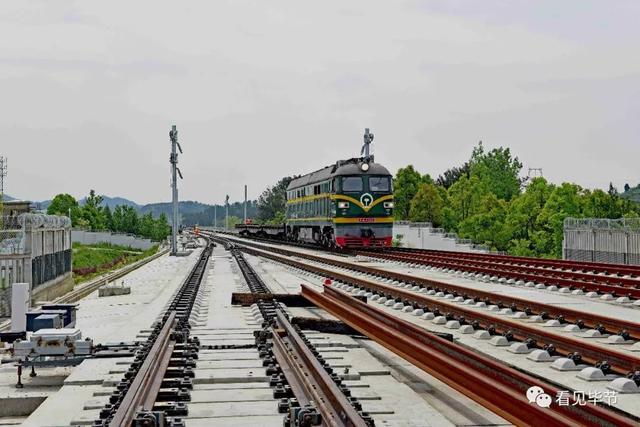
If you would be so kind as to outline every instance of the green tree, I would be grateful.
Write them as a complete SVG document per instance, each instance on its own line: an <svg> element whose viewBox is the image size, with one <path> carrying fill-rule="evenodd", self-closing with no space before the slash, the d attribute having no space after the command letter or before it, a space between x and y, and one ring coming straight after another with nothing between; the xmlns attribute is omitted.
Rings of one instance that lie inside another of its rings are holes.
<svg viewBox="0 0 640 427"><path fill-rule="evenodd" d="M139 220L137 212L132 206L122 206L122 228L120 231L132 234L136 234L138 230L138 222Z"/></svg>
<svg viewBox="0 0 640 427"><path fill-rule="evenodd" d="M582 188L576 184L564 183L554 188L538 217L537 222L537 231L533 233L532 240L533 246L537 256L550 257L560 258L562 254L563 226L565 217L580 217L582 209Z"/></svg>
<svg viewBox="0 0 640 427"><path fill-rule="evenodd" d="M394 179L394 216L396 220L408 220L410 214L411 202L417 193L420 185L423 181L423 178L420 173L416 171L412 165L405 167L398 170Z"/></svg>
<svg viewBox="0 0 640 427"><path fill-rule="evenodd" d="M119 205L117 205L114 209L112 216L112 231L119 232L123 232L124 230L124 219L123 206Z"/></svg>
<svg viewBox="0 0 640 427"><path fill-rule="evenodd" d="M454 167L447 170L441 175L437 178L436 183L446 189L450 188L454 184L463 176L469 178L470 174L470 166L468 162L465 162L462 166L458 167Z"/></svg>
<svg viewBox="0 0 640 427"><path fill-rule="evenodd" d="M481 201L477 212L467 218L460 223L458 229L458 233L460 237L472 239L475 243L481 243L502 251L506 250L511 239L510 230L504 224L507 216L508 208L508 202L497 198L496 194L490 193L486 193Z"/></svg>
<svg viewBox="0 0 640 427"><path fill-rule="evenodd" d="M523 192L520 187L524 184L519 177L522 166L517 157L513 157L509 149L501 147L487 152L480 142L474 149L470 161L461 167L450 169L437 179L436 186L428 175L422 176L411 165L399 169L394 179L395 215L398 220L430 221L436 225L441 225L448 231L457 231L460 236L515 255L545 257L561 257L564 221L568 217L623 218L637 218L640 214L640 203L633 201L632 193L636 190L625 184L625 191L631 194L621 195L611 183L608 190L585 190L575 184L567 183L557 186L548 182L543 178L535 178L527 182Z"/></svg>
<svg viewBox="0 0 640 427"><path fill-rule="evenodd" d="M171 227L168 222L166 215L163 212L155 221L154 225L154 229L152 239L158 241L166 239L171 232Z"/></svg>
<svg viewBox="0 0 640 427"><path fill-rule="evenodd" d="M235 228L235 225L240 224L242 221L242 219L238 217L230 215L228 218L227 223L229 230L231 230Z"/></svg>
<svg viewBox="0 0 640 427"><path fill-rule="evenodd" d="M154 233L155 220L150 212L140 217L138 217L137 222L137 234L144 237L148 238L152 238Z"/></svg>
<svg viewBox="0 0 640 427"><path fill-rule="evenodd" d="M82 217L93 231L98 230L104 230L106 227L106 217L100 205L102 204L103 200L102 196L96 195L95 190L91 189L88 197L86 197L84 206L82 207L81 214Z"/></svg>
<svg viewBox="0 0 640 427"><path fill-rule="evenodd" d="M47 209L47 213L51 215L56 215L67 216L71 215L72 224L75 226L79 218L80 214L80 210L79 205L76 199L72 196L65 193L56 195Z"/></svg>
<svg viewBox="0 0 640 427"><path fill-rule="evenodd" d="M532 180L526 188L524 193L511 201L505 223L513 239L521 240L518 244L520 248L524 247L525 243L531 244L531 237L536 230L538 217L555 187L540 176Z"/></svg>
<svg viewBox="0 0 640 427"><path fill-rule="evenodd" d="M531 246L531 242L526 239L515 239L510 242L509 249L509 254L516 256L533 257L536 255Z"/></svg>
<svg viewBox="0 0 640 427"><path fill-rule="evenodd" d="M431 222L434 226L438 227L442 224L443 218L443 200L435 185L431 183L424 183L419 186L418 191L411 201L410 205L409 220L416 222Z"/></svg>
<svg viewBox="0 0 640 427"><path fill-rule="evenodd" d="M276 213L275 217L265 222L265 224L270 225L279 225L284 223L286 219L285 217L285 213L280 211Z"/></svg>
<svg viewBox="0 0 640 427"><path fill-rule="evenodd" d="M286 190L293 177L284 177L277 182L274 186L268 188L259 196L258 203L258 217L260 220L265 222L270 221L276 218L284 218L285 207L286 203Z"/></svg>
<svg viewBox="0 0 640 427"><path fill-rule="evenodd" d="M486 184L480 181L476 175L469 178L462 176L458 181L449 188L448 196L451 218L448 218L448 222L455 225L451 229L457 229L458 224L476 213L481 205L482 198L488 193Z"/></svg>
<svg viewBox="0 0 640 427"><path fill-rule="evenodd" d="M108 205L103 208L103 211L105 219L105 224L107 229L111 231L114 231L113 216L111 210Z"/></svg>
<svg viewBox="0 0 640 427"><path fill-rule="evenodd" d="M474 149L470 161L470 171L472 176L477 176L482 182L486 183L489 190L499 198L509 201L520 193L521 180L519 174L522 168L522 164L517 157L513 158L509 148L498 147L486 153L481 141Z"/></svg>

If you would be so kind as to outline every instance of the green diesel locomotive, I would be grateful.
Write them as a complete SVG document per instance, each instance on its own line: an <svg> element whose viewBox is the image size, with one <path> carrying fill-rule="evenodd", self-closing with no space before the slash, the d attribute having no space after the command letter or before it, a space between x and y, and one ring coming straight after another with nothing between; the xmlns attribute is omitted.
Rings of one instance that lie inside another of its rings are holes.
<svg viewBox="0 0 640 427"><path fill-rule="evenodd" d="M311 242L330 247L334 246L341 247L374 246L383 247L392 246L393 206L392 179L389 170L367 158L355 158L347 160L339 161L335 164L292 180L287 189L286 216L285 234L289 240Z"/></svg>
<svg viewBox="0 0 640 427"><path fill-rule="evenodd" d="M286 221L283 226L237 225L242 235L270 236L291 241L315 243L322 246L343 248L356 247L389 247L392 243L393 211L394 206L393 199L392 176L384 166L374 162L374 157L369 154L369 146L374 137L366 128L364 137L365 143L361 153L362 157L341 160L332 165L293 179L288 186L286 192Z"/></svg>

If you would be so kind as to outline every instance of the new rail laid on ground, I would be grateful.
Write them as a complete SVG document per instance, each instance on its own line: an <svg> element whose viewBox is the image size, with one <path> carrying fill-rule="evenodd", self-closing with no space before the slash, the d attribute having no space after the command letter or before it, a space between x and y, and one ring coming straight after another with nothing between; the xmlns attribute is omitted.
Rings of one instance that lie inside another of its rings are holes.
<svg viewBox="0 0 640 427"><path fill-rule="evenodd" d="M485 329L494 334L502 334L512 341L521 341L530 346L544 348L553 354L580 355L582 362L597 364L604 369L623 375L635 372L640 366L640 359L631 353L550 332L512 320L484 314L443 298L439 301L425 296L421 292L453 292L455 296L481 301L494 302L502 307L510 307L530 313L537 312L549 318L556 317L565 322L599 326L637 339L640 335L640 324L491 293L360 265L324 256L257 244L249 241L235 243L249 253L321 275L356 287L364 291L374 292L418 308L444 315L448 320L457 319L462 324L471 324L476 329ZM553 392L556 388L544 381L525 375L494 360L451 343L434 345L433 337L423 337L424 330L363 303L336 289L327 286L322 294L303 285L302 295L366 335L513 422L523 425L535 418L558 425L584 424L589 425L634 425L635 421L620 415L608 408L592 405L577 409L557 407L538 415L539 406L529 404L524 393L528 387L540 383ZM384 278L404 283L406 288L384 284L372 278ZM370 280L355 276L353 271L370 275ZM349 271L337 271L335 267ZM605 360L610 366L602 365Z"/></svg>

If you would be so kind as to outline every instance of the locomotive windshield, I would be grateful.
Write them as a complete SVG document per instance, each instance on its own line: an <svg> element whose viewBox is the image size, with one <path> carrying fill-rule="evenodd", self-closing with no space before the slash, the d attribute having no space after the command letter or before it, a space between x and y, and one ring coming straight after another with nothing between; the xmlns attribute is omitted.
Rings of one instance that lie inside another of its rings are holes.
<svg viewBox="0 0 640 427"><path fill-rule="evenodd" d="M370 176L369 179L369 191L374 192L390 192L390 182L389 177L385 176Z"/></svg>
<svg viewBox="0 0 640 427"><path fill-rule="evenodd" d="M366 177L362 176L345 176L341 178L341 191L345 193L357 193L365 191L369 191L379 193L387 193L391 191L391 184L390 177L386 176L370 176Z"/></svg>
<svg viewBox="0 0 640 427"><path fill-rule="evenodd" d="M342 178L342 192L363 192L363 181L361 176L348 176Z"/></svg>

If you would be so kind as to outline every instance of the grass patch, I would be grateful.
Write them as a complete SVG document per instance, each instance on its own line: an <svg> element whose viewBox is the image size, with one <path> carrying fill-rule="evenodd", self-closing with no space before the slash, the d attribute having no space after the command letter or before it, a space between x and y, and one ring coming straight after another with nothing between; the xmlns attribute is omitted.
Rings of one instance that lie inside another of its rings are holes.
<svg viewBox="0 0 640 427"><path fill-rule="evenodd" d="M122 267L140 260L154 254L158 251L158 244L145 251L129 247L114 245L107 243L100 243L89 245L85 245L78 243L73 243L73 272L74 280L76 284L86 281L110 271L118 269Z"/></svg>

